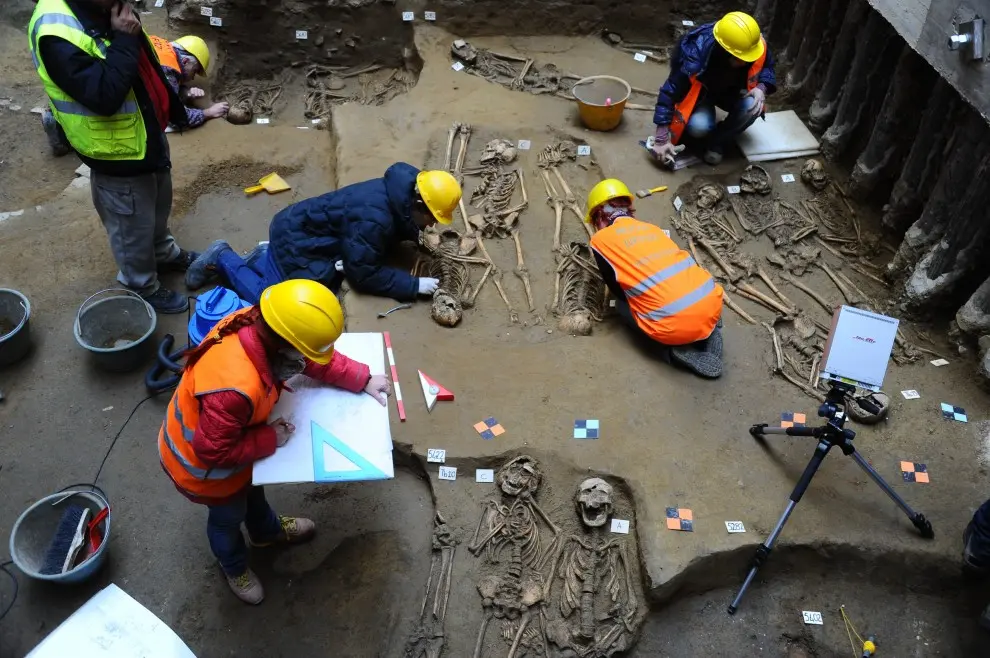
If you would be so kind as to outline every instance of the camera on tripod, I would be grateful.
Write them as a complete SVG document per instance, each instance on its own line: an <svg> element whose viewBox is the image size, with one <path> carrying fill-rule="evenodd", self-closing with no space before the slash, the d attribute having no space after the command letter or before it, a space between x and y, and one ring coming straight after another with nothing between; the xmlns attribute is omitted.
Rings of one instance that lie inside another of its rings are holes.
<svg viewBox="0 0 990 658"><path fill-rule="evenodd" d="M788 519L801 499L826 456L833 447L838 447L846 456L850 456L908 517L924 538L934 538L933 528L924 515L913 510L857 451L853 443L856 433L845 427L847 400L851 399L857 387L877 392L882 384L897 331L898 320L859 309L843 306L834 314L824 353L821 377L830 381L831 386L818 410L818 416L827 420L821 427L772 427L767 424L752 425L750 435L762 441L767 435L783 435L816 438L818 442L814 453L792 492L785 510L767 539L757 549L742 587L728 608L728 614L734 614L758 570L768 558ZM881 410L867 397L860 397L854 401L868 412L877 414Z"/></svg>

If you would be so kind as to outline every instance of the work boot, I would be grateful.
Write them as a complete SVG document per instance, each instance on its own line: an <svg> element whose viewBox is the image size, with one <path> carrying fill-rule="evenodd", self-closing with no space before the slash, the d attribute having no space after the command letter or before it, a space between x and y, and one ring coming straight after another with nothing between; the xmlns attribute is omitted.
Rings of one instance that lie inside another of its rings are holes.
<svg viewBox="0 0 990 658"><path fill-rule="evenodd" d="M225 575L229 586L232 592L242 601L251 605L256 605L262 602L264 598L264 592L262 584L256 575L248 568L244 573L238 576Z"/></svg>
<svg viewBox="0 0 990 658"><path fill-rule="evenodd" d="M720 164L723 159L723 148L719 145L709 144L703 156L703 160L709 165L716 166Z"/></svg>
<svg viewBox="0 0 990 658"><path fill-rule="evenodd" d="M47 137L54 156L59 157L66 155L72 150L64 131L55 118L50 108L45 108L41 116L43 127Z"/></svg>
<svg viewBox="0 0 990 658"><path fill-rule="evenodd" d="M158 268L160 272L186 272L192 264L199 256L199 252L183 250L180 250L179 254L175 259L160 264Z"/></svg>
<svg viewBox="0 0 990 658"><path fill-rule="evenodd" d="M189 304L187 297L183 295L162 286L160 286L156 292L142 297L159 313L166 314L175 314L182 313L188 310Z"/></svg>
<svg viewBox="0 0 990 658"><path fill-rule="evenodd" d="M185 285L191 290L196 290L204 286L216 273L216 267L219 256L224 250L232 248L225 240L215 240L209 247L196 257L194 261L186 268Z"/></svg>
<svg viewBox="0 0 990 658"><path fill-rule="evenodd" d="M298 517L279 516L281 531L273 537L260 541L250 538L250 544L254 547L266 547L281 544L290 544L301 543L310 540L315 534L315 523L309 519Z"/></svg>

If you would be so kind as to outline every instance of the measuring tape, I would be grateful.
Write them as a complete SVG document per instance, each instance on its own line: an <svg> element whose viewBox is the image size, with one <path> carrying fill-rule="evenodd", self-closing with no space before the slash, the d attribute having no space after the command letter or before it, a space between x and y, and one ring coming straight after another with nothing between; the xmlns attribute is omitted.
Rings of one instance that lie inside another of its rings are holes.
<svg viewBox="0 0 990 658"><path fill-rule="evenodd" d="M401 422L406 422L406 416L398 377L396 367L393 350L390 337L390 332L383 332L388 359L391 371L391 374L395 395L398 414Z"/></svg>

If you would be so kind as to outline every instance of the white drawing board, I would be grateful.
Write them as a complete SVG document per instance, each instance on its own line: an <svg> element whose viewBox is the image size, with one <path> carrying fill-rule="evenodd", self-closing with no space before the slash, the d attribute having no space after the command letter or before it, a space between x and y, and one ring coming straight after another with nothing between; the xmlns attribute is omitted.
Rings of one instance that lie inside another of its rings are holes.
<svg viewBox="0 0 990 658"><path fill-rule="evenodd" d="M95 595L61 624L28 654L28 658L65 658L71 656L91 658L131 658L138 656L145 658L196 658L179 636L147 609L114 584L110 584Z"/></svg>
<svg viewBox="0 0 990 658"><path fill-rule="evenodd" d="M828 340L825 346L821 376L826 379L849 383L868 390L879 391L883 382L896 336L899 320L849 306L843 306L834 313Z"/></svg>
<svg viewBox="0 0 990 658"><path fill-rule="evenodd" d="M388 479L394 477L388 409L366 393L353 393L323 384L304 376L297 376L287 382L294 392L285 391L271 414L271 420L281 416L295 426L295 432L286 444L269 457L254 463L253 485L271 484L354 481ZM335 344L335 350L370 367L372 375L386 373L382 333L344 333Z"/></svg>
<svg viewBox="0 0 990 658"><path fill-rule="evenodd" d="M818 141L793 110L779 112L767 113L764 120L759 118L745 131L737 137L737 144L750 162L771 161L813 155L819 153L819 145Z"/></svg>

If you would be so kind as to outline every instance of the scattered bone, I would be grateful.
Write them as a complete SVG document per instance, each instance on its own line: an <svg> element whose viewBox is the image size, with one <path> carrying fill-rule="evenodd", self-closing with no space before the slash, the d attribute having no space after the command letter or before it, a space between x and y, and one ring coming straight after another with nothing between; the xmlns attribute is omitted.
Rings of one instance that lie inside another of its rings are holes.
<svg viewBox="0 0 990 658"><path fill-rule="evenodd" d="M822 162L816 159L808 159L803 165L800 176L802 180L811 187L818 191L824 190L830 182L830 178Z"/></svg>

